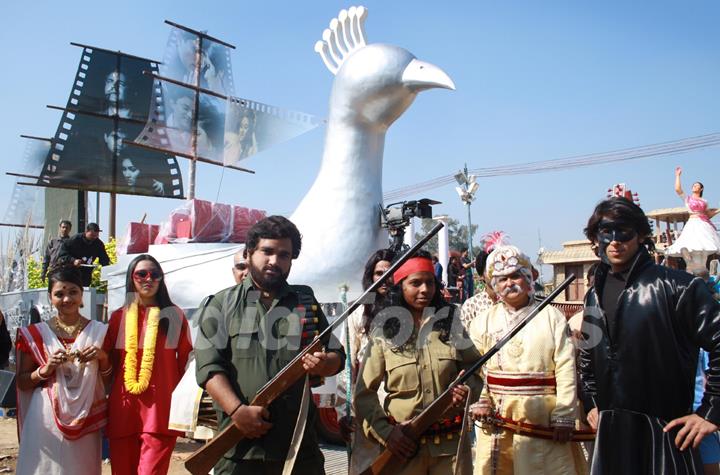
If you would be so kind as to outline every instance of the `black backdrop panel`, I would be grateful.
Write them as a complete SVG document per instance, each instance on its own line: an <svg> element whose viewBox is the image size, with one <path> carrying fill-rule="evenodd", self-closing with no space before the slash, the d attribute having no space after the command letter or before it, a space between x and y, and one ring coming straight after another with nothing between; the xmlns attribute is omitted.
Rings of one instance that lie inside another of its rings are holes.
<svg viewBox="0 0 720 475"><path fill-rule="evenodd" d="M84 190L182 198L182 178L175 157L164 153L128 146L141 132L150 111L154 85L153 78L142 71L157 71L157 65L149 61L109 52L84 48L68 104L57 130L52 150L47 155L40 182L52 186L76 187Z"/></svg>

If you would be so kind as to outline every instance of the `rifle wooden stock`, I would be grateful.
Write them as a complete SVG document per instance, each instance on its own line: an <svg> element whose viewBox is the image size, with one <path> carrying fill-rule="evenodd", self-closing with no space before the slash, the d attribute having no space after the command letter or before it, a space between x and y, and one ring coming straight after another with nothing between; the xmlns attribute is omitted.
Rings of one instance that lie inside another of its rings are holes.
<svg viewBox="0 0 720 475"><path fill-rule="evenodd" d="M289 363L259 390L249 405L267 407L288 388L304 377L306 373L302 364L302 358L305 354L322 350L324 340L329 338L332 331L340 325L361 305L365 302L366 296L372 293L378 288L403 264L419 250L443 227L443 223L438 223L431 229L429 233L410 248L390 266L388 270L376 281L330 325L314 339L312 343L299 352ZM187 458L184 464L186 469L194 475L206 475L223 455L239 443L243 438L236 426L231 423L206 444Z"/></svg>
<svg viewBox="0 0 720 475"><path fill-rule="evenodd" d="M432 402L418 415L413 418L403 429L404 434L415 441L419 440L423 433L434 423L440 419L452 402L452 388L465 382L474 374L493 356L546 306L563 291L575 278L574 274L570 274L567 279L563 282L541 302L536 306L530 309L530 313L524 317L486 353L461 375L456 378L441 395ZM360 475L388 475L398 470L403 462L392 454L390 450L386 448L370 467Z"/></svg>

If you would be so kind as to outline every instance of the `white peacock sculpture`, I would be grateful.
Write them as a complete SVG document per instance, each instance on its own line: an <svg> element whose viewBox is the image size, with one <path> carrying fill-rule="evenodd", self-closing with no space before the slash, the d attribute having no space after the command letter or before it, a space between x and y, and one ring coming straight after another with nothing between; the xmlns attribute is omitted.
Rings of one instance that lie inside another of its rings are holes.
<svg viewBox="0 0 720 475"><path fill-rule="evenodd" d="M300 256L293 264L289 281L310 285L320 301L336 301L340 284L349 284L351 299L361 292L361 278L364 265L371 252L388 245L380 226L379 206L382 201L382 171L385 136L388 129L412 103L418 92L433 88L454 89L454 84L447 74L434 65L418 60L407 50L388 44L366 44L364 25L368 10L361 6L342 10L314 47L335 78L332 89L322 163L316 180L290 219L297 225L303 236L303 246Z"/></svg>
<svg viewBox="0 0 720 475"><path fill-rule="evenodd" d="M382 201L382 170L385 135L389 127L412 103L418 92L432 88L455 89L452 81L441 69L417 59L405 49L385 44L366 44L364 27L367 11L363 6L342 10L337 18L333 19L315 48L330 71L336 76L332 88L324 151L320 170L314 183L291 217L303 235L301 255L293 264L289 282L311 285L321 303L338 301L339 285L346 284L350 287L349 299L360 295L362 270L369 254L388 244L380 227L379 206ZM150 252L162 263L169 291L176 304L184 308L195 308L204 297L233 284L230 269L236 247L224 244L151 245ZM126 268L133 255L123 256L118 264L103 268L103 279L109 279L109 306L115 309L123 304ZM198 279L198 274L213 278Z"/></svg>

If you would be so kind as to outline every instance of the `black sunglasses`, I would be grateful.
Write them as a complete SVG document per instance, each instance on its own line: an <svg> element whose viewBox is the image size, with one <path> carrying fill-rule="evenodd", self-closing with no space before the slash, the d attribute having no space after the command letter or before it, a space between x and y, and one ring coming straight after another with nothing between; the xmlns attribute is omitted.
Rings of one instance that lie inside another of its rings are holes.
<svg viewBox="0 0 720 475"><path fill-rule="evenodd" d="M247 264L243 262L244 263L238 263L234 264L234 268L239 271L243 271L247 269Z"/></svg>

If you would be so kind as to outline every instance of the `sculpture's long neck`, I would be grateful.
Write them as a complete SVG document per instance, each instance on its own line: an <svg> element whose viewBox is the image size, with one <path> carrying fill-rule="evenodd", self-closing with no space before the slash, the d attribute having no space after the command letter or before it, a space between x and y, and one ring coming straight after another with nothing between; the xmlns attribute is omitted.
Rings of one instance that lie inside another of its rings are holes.
<svg viewBox="0 0 720 475"><path fill-rule="evenodd" d="M365 233L374 234L379 231L379 207L382 201L382 168L385 134L385 129L374 129L346 120L335 120L331 118L327 128L324 152L320 170L312 186L296 210L292 217L304 235L309 236L329 224L333 232L343 235L361 230ZM369 242L375 247L375 238L371 238ZM372 249L363 249L364 254Z"/></svg>
<svg viewBox="0 0 720 475"><path fill-rule="evenodd" d="M331 119L328 124L322 163L314 186L348 189L352 190L358 183L375 184L374 190L365 190L377 193L381 192L382 168L385 134L385 130L371 129L364 124L353 123L346 119L335 120Z"/></svg>

